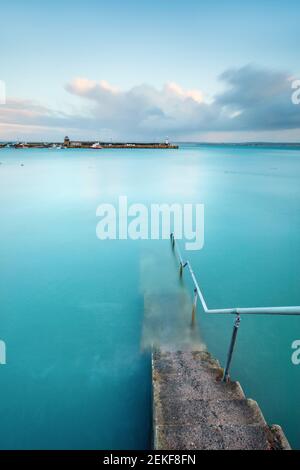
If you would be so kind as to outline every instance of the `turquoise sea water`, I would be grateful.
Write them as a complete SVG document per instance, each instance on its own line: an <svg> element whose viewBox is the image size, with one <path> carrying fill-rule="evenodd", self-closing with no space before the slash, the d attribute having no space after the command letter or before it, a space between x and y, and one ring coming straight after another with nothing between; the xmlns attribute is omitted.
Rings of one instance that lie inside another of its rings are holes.
<svg viewBox="0 0 300 470"><path fill-rule="evenodd" d="M116 203L119 195L127 195L129 203L205 203L205 244L203 250L187 253L203 289L209 307L300 305L300 151L283 149L222 147L184 145L178 150L22 150L0 149L0 339L5 341L7 349L7 364L0 367L0 449L56 448L79 449L133 449L150 447L151 434L151 377L149 352L145 346L144 296L150 292L173 292L180 288L168 241L99 240L96 236L96 207L103 202ZM300 385L300 367L291 364L292 342L300 337L300 318L242 317L231 377L240 381L247 395L257 400L269 422L281 424L294 447L300 448L300 408L298 404ZM199 306L197 319L201 337L223 365L225 359L234 318L205 316ZM193 292L186 278L186 292Z"/></svg>

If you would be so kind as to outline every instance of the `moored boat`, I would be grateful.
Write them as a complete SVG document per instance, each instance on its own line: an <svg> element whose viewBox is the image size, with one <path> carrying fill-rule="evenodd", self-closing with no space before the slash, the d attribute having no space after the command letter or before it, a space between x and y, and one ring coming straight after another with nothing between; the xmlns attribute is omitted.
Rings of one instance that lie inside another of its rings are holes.
<svg viewBox="0 0 300 470"><path fill-rule="evenodd" d="M99 142L95 142L97 143L92 144L90 148L93 149L102 149L102 147Z"/></svg>

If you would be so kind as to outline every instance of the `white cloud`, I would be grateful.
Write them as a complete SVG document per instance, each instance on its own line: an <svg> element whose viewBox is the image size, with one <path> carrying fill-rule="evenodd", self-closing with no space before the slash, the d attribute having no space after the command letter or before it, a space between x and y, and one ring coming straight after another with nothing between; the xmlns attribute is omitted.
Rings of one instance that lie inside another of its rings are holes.
<svg viewBox="0 0 300 470"><path fill-rule="evenodd" d="M181 86L174 82L169 82L165 87L166 91L174 94L184 99L186 98L190 98L199 103L203 102L204 101L203 94L200 90L184 90Z"/></svg>
<svg viewBox="0 0 300 470"><path fill-rule="evenodd" d="M91 138L107 140L111 137L117 140L143 140L164 139L167 135L173 140L195 140L211 136L215 139L225 140L223 136L236 136L235 140L240 140L239 135L254 135L258 141L260 137L277 131L277 137L282 135L282 141L288 135L298 135L300 141L300 107L291 104L291 76L287 73L272 71L251 66L247 66L239 69L226 70L220 78L226 85L226 90L208 101L201 90L186 89L174 82L167 83L160 90L145 83L122 91L104 80L95 81L84 78L76 78L64 87L70 96L75 96L83 103L80 111L67 113L54 110L30 101L8 99L6 106L0 106L0 140L13 133L13 129L23 129L22 135L15 135L15 139L24 137L28 140L30 135L39 136L42 141L55 134L60 139L66 132L76 139ZM11 124L11 132L6 131Z"/></svg>
<svg viewBox="0 0 300 470"><path fill-rule="evenodd" d="M163 133L176 133L186 129L198 129L210 116L209 106L204 102L202 91L196 90L186 90L174 82L167 83L161 90L145 84L140 85L124 91L116 88L104 81L96 82L80 79L76 79L66 85L66 90L73 94L87 99L93 102L94 106L92 112L100 127L108 127L117 131L119 135L141 138L150 138L154 135L162 136Z"/></svg>
<svg viewBox="0 0 300 470"><path fill-rule="evenodd" d="M67 90L74 94L82 96L93 97L97 96L97 94L102 92L117 93L118 89L114 87L104 80L101 80L98 82L84 78L76 78L70 82L66 87Z"/></svg>

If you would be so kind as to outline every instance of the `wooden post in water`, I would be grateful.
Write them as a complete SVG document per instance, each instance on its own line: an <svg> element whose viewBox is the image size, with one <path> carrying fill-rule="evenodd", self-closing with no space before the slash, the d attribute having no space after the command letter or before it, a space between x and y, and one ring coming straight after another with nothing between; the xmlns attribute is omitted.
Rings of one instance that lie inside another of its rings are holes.
<svg viewBox="0 0 300 470"><path fill-rule="evenodd" d="M179 273L181 279L183 272L183 265L180 261L180 264Z"/></svg>
<svg viewBox="0 0 300 470"><path fill-rule="evenodd" d="M198 293L196 287L194 290L194 297L192 311L192 326L194 326L195 322L196 311L197 305Z"/></svg>
<svg viewBox="0 0 300 470"><path fill-rule="evenodd" d="M170 236L171 240L172 248L174 251L175 243L174 235L172 232Z"/></svg>

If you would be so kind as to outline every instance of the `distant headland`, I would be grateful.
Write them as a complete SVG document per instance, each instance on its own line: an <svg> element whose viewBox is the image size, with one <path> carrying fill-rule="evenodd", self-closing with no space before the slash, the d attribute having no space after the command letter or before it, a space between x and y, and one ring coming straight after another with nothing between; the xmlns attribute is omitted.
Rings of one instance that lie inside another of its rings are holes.
<svg viewBox="0 0 300 470"><path fill-rule="evenodd" d="M198 142L197 145L202 146L219 146L236 147L265 148L283 148L281 147L288 148L294 148L299 149L300 147L300 143L298 142L268 142L264 141L262 142L256 141L258 142L252 141L254 142L248 142Z"/></svg>
<svg viewBox="0 0 300 470"><path fill-rule="evenodd" d="M126 149L130 148L141 149L178 149L180 146L170 143L167 139L165 142L157 143L144 143L132 142L126 143L112 142L86 141L71 141L67 135L62 142L12 142L0 143L0 148L7 148L11 147L20 149L29 148L47 148L66 149L70 148L75 149L90 149L97 150L107 148L122 148Z"/></svg>

